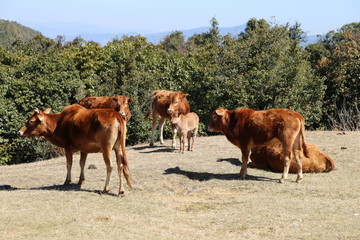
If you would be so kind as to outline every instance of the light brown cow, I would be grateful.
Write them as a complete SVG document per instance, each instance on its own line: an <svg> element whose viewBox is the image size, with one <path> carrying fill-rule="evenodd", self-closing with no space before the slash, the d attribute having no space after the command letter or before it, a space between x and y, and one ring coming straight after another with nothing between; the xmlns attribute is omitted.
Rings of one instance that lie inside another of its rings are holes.
<svg viewBox="0 0 360 240"><path fill-rule="evenodd" d="M198 131L199 123L199 118L197 114L192 112L190 112L187 114L179 114L178 111L174 111L171 115L171 122L176 128L179 134L180 144L180 152L184 154L185 144L185 138L189 139L188 140L188 151L193 151L194 147L194 142ZM191 141L192 138L192 143Z"/></svg>
<svg viewBox="0 0 360 240"><path fill-rule="evenodd" d="M275 138L279 139L282 145L282 154L285 161L283 172L280 182L283 183L288 176L291 158L295 156L298 169L297 183L301 181L303 177L302 170L302 153L308 156L304 138L304 118L298 113L285 109L275 109L260 111L256 111L252 109L244 108L233 110L228 110L222 107L215 110L211 116L211 121L208 127L208 131L224 133L229 141L240 148L242 153L242 165L240 173L240 178L245 178L247 171L247 164L249 160L251 149L255 146L265 144Z"/></svg>
<svg viewBox="0 0 360 240"><path fill-rule="evenodd" d="M160 90L156 91L153 91L150 100L150 109L146 114L144 118L145 119L149 118L152 113L152 131L151 135L150 146L154 146L154 133L156 126L156 122L159 115L161 117L159 122L160 138L160 143L164 145L163 134L163 127L166 120L170 120L170 116L168 111L177 111L181 114L187 114L190 110L190 106L186 98L189 95L179 91L173 91ZM172 125L172 147L175 148L176 146L175 140L176 134L176 128Z"/></svg>
<svg viewBox="0 0 360 240"><path fill-rule="evenodd" d="M284 164L284 159L282 155L282 147L280 141L276 141L269 145L256 146L252 148L250 157L251 161L248 165L251 167L268 170L277 171L282 171ZM309 157L304 156L302 159L302 168L304 173L312 173L329 172L335 169L335 164L333 159L322 152L320 150L315 144L310 143L306 143L308 153ZM289 170L290 173L297 173L297 167L296 162L292 159Z"/></svg>
<svg viewBox="0 0 360 240"><path fill-rule="evenodd" d="M90 153L102 152L104 161L107 168L107 176L103 193L108 193L110 177L113 167L110 158L111 150L115 151L120 182L119 189L119 195L124 195L124 189L121 175L124 174L127 183L131 188L131 184L128 163L125 150L126 126L124 119L120 116L118 112L112 109L87 109L77 104L65 108L62 112L55 114L50 114L51 109L47 109L43 111L36 109L27 122L19 131L18 135L23 138L40 136L57 146L65 149L67 164L67 175L64 185L71 183L71 171L73 160L73 152L80 151L80 163L81 171L79 181L79 185L85 181L84 170L87 154Z"/></svg>
<svg viewBox="0 0 360 240"><path fill-rule="evenodd" d="M131 103L133 99L126 96L118 95L117 96L107 97L88 97L82 98L79 102L79 104L89 109L105 108L106 109L111 108L109 109L114 109L119 112L122 117L127 121L129 121L131 117L131 111L130 113L129 103Z"/></svg>

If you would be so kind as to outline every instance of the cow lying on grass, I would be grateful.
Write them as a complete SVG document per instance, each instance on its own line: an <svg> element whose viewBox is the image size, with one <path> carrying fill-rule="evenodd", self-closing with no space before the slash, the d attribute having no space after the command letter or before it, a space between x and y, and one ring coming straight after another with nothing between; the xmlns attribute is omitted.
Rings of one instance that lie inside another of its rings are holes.
<svg viewBox="0 0 360 240"><path fill-rule="evenodd" d="M198 131L199 125L199 119L198 115L192 112L190 112L186 114L180 114L176 111L168 110L168 111L171 116L171 120L170 118L171 124L175 126L178 132L180 141L180 152L184 154L185 144L185 138L189 139L188 140L188 151L193 151L194 147L194 142ZM192 143L191 141L192 138Z"/></svg>
<svg viewBox="0 0 360 240"><path fill-rule="evenodd" d="M163 127L166 120L170 120L170 116L167 109L171 109L173 111L177 111L181 114L186 114L190 112L190 106L186 98L188 95L180 91L176 92L163 90L159 90L157 91L153 91L150 100L150 109L146 114L144 118L145 119L149 118L152 114L152 131L151 135L150 146L154 146L154 133L156 126L156 122L159 115L160 117L159 126L160 134L159 132L160 138L160 143L164 145L163 134ZM175 148L176 146L175 138L177 129L172 125L172 147Z"/></svg>
<svg viewBox="0 0 360 240"><path fill-rule="evenodd" d="M250 157L251 161L248 165L251 167L268 170L277 171L282 171L284 164L284 159L282 155L282 147L280 141L276 141L270 145L262 146L256 146L252 148ZM304 173L312 173L329 172L335 169L335 164L333 159L320 151L315 144L310 143L306 143L308 153L309 157L304 156L302 159L302 168ZM297 173L297 167L296 162L292 159L289 170L290 173Z"/></svg>
<svg viewBox="0 0 360 240"><path fill-rule="evenodd" d="M67 164L67 175L64 185L71 183L71 171L73 160L73 152L80 151L80 162L81 172L79 180L79 185L85 181L84 170L87 154L90 153L102 152L104 161L107 169L107 176L103 193L108 193L110 177L113 167L110 158L111 150L115 151L120 182L119 187L119 196L124 194L124 189L121 175L124 174L128 186L131 187L131 184L128 163L125 150L126 126L124 119L120 116L118 112L112 109L87 109L77 104L66 107L62 112L55 114L50 114L51 109L47 109L43 111L36 109L27 122L19 131L17 135L23 138L40 136L57 146L65 149Z"/></svg>
<svg viewBox="0 0 360 240"><path fill-rule="evenodd" d="M131 117L131 111L130 113L129 103L131 103L133 99L126 96L118 95L119 96L105 97L88 97L82 98L79 102L79 104L89 109L105 108L106 109L114 109L119 112L119 114L123 117L125 121L129 121Z"/></svg>
<svg viewBox="0 0 360 240"><path fill-rule="evenodd" d="M285 109L274 109L262 111L256 111L252 109L244 108L233 110L228 110L222 107L215 110L211 116L211 121L207 129L212 132L220 132L224 134L230 142L239 147L242 153L242 165L240 173L240 177L244 179L247 173L247 166L252 148L258 145L262 145L276 138L281 142L282 148L282 155L285 160L282 177L279 179L282 184L286 178L287 180L290 164L290 160L295 156L297 167L297 178L296 182L300 182L303 178L302 169L302 159L303 152L308 158L308 153L306 147L304 137L304 118L298 113Z"/></svg>

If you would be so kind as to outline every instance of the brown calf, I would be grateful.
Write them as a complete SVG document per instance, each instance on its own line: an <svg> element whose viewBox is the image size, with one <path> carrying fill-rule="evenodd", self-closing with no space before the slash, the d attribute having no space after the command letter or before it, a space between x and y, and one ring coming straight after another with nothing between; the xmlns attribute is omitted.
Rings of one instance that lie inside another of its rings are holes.
<svg viewBox="0 0 360 240"><path fill-rule="evenodd" d="M196 137L198 131L199 123L199 119L198 115L192 112L190 112L187 114L180 114L179 115L177 111L173 111L171 115L171 123L175 126L178 131L180 140L180 152L184 154L185 144L185 139L187 136L188 142L188 151L193 151L194 141ZM191 139L192 139L192 143L190 144Z"/></svg>
<svg viewBox="0 0 360 240"><path fill-rule="evenodd" d="M181 114L187 114L190 110L190 106L186 98L188 95L180 91L176 92L163 90L159 90L157 91L153 91L150 100L150 109L146 114L144 118L148 119L152 113L152 131L150 143L150 147L154 145L154 133L156 126L156 122L159 115L160 117L159 126L160 134L159 132L160 138L160 143L162 144L164 143L163 136L163 127L166 120L170 120L170 116L168 110L171 112L173 111L177 111ZM175 140L176 134L176 128L172 125L172 147L175 148L176 146Z"/></svg>
<svg viewBox="0 0 360 240"><path fill-rule="evenodd" d="M131 117L131 111L130 113L129 103L131 103L133 99L126 96L118 95L119 96L107 97L86 97L80 100L79 104L89 109L103 108L108 109L114 109L119 112L119 114L125 119L123 120L129 121Z"/></svg>
<svg viewBox="0 0 360 240"><path fill-rule="evenodd" d="M19 131L18 135L23 138L40 136L57 146L65 149L67 164L67 175L64 185L71 183L71 171L73 160L73 152L80 151L80 162L81 172L79 180L79 185L85 181L84 170L87 154L90 153L102 152L104 161L107 168L107 176L103 193L108 193L110 177L113 167L110 158L111 150L115 151L120 182L119 189L119 195L124 195L124 189L121 175L124 174L127 184L131 187L130 177L125 149L126 127L126 123L116 110L110 109L88 109L76 104L66 107L62 112L55 114L50 114L51 108L44 111L36 109L27 122Z"/></svg>
<svg viewBox="0 0 360 240"><path fill-rule="evenodd" d="M298 113L285 109L274 109L262 111L257 111L245 108L233 110L228 110L224 108L218 108L211 114L211 121L208 127L208 131L224 133L229 141L240 148L242 153L242 165L240 173L240 178L245 178L247 171L247 165L251 151L254 146L265 144L275 138L279 139L282 145L282 155L285 160L282 177L280 181L282 184L288 175L290 164L290 159L295 155L298 169L297 183L301 181L303 177L302 170L302 152L308 157L304 137L304 118Z"/></svg>
<svg viewBox="0 0 360 240"><path fill-rule="evenodd" d="M257 168L275 171L282 171L284 164L284 159L282 155L282 147L280 141L276 141L270 145L257 146L252 148L250 157L251 161L249 164L249 166ZM306 143L308 153L309 157L304 156L302 159L302 168L304 173L312 173L329 172L335 169L335 164L333 159L322 152L320 150L315 144L310 143ZM296 162L292 159L289 170L290 173L296 173L297 169Z"/></svg>

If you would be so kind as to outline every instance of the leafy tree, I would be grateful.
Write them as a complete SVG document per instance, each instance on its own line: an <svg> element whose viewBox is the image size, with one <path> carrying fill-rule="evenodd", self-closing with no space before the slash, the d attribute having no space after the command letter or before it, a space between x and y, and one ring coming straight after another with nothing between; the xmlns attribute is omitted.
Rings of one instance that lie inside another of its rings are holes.
<svg viewBox="0 0 360 240"><path fill-rule="evenodd" d="M360 77L360 64L359 60L360 54L360 23L351 23L344 26L337 31L331 31L322 39L316 44L308 46L307 49L311 55L311 60L315 68L317 75L325 78L325 82L326 88L324 102L324 112L326 113L322 121L327 124L327 128L338 128L348 130L355 130L360 128L359 110L360 100L360 85L359 81ZM345 120L343 116L347 116Z"/></svg>

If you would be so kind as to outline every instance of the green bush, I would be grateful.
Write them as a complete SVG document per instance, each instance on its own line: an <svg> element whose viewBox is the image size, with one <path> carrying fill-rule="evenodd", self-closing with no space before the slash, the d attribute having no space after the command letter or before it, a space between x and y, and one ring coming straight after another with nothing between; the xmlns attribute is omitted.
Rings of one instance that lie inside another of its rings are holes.
<svg viewBox="0 0 360 240"><path fill-rule="evenodd" d="M0 164L9 164L34 161L49 158L58 155L58 149L42 139L23 140L17 138L16 133L25 122L35 107L43 109L52 108L54 113L61 111L65 106L76 103L85 96L101 96L126 95L134 99L131 105L132 117L128 124L127 145L149 141L151 129L151 120L143 120L144 115L148 110L151 91L160 89L179 90L189 94L188 98L192 110L200 116L200 135L205 135L210 114L219 106L234 109L240 107L250 107L257 110L273 108L288 108L299 112L304 115L307 127L313 129L326 126L328 122L323 112L331 113L330 93L334 92L338 83L348 99L359 101L357 88L351 82L358 74L357 65L358 44L354 35L346 35L338 46L338 51L326 52L328 60L317 65L314 60L323 53L324 47L319 50L314 46L305 50L299 46L303 34L298 24L294 26L271 24L263 20L251 19L244 33L236 37L219 35L217 19L212 19L209 31L202 34L197 34L185 41L181 33L176 32L165 38L164 42L154 45L141 36L116 39L104 46L78 38L64 44L60 40L55 41L39 35L28 42L17 41L10 47L0 47ZM345 58L351 66L347 66L345 75L338 75ZM165 125L165 137L171 137L170 124ZM356 50L347 55L346 49ZM342 96L339 91L336 96Z"/></svg>

